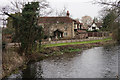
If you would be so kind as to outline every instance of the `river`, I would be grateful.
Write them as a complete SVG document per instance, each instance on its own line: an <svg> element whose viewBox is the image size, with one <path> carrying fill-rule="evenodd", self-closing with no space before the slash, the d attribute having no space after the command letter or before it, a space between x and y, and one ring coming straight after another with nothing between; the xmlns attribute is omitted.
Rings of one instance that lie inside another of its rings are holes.
<svg viewBox="0 0 120 80"><path fill-rule="evenodd" d="M118 74L118 55L120 51L120 46L116 46L112 47L106 46L108 47L96 47L86 50L82 51L84 52L79 52L75 54L63 54L62 56L56 57L51 57L38 62L36 62L29 64L25 70L21 71L17 74L12 74L9 78L42 78L116 78L116 77Z"/></svg>

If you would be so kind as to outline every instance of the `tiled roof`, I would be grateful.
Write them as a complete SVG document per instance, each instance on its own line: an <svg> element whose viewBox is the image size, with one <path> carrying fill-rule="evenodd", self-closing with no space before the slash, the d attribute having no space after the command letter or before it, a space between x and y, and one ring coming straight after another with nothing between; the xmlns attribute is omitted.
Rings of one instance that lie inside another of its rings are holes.
<svg viewBox="0 0 120 80"><path fill-rule="evenodd" d="M38 22L41 23L71 23L75 20L69 17L40 17Z"/></svg>

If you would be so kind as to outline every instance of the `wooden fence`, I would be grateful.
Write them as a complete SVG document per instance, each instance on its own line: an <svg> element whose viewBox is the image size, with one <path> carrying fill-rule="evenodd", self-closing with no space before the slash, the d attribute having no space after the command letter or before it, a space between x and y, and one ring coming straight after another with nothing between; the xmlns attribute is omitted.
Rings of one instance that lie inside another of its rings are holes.
<svg viewBox="0 0 120 80"><path fill-rule="evenodd" d="M107 32L88 32L88 37L108 37L109 35L109 33Z"/></svg>

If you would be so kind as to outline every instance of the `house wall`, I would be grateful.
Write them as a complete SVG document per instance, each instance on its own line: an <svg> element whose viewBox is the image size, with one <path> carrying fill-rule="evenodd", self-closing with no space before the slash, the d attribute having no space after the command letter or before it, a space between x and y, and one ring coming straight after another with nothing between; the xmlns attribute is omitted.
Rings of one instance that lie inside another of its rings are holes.
<svg viewBox="0 0 120 80"><path fill-rule="evenodd" d="M41 25L43 25L44 34L50 36L54 36L54 31L58 30L57 29L63 32L63 38L67 39L75 37L74 36L74 29L73 25L74 27L73 23L53 23L55 24L51 23L46 23Z"/></svg>
<svg viewBox="0 0 120 80"><path fill-rule="evenodd" d="M75 36L74 27L75 25L73 21L71 31L71 36L72 34L71 38L74 38Z"/></svg>

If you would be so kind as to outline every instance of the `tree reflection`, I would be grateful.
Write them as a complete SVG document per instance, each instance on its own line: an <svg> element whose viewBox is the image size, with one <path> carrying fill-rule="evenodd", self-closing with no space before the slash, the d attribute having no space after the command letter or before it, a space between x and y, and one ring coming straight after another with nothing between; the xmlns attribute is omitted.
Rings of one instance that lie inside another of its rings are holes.
<svg viewBox="0 0 120 80"><path fill-rule="evenodd" d="M41 78L43 80L42 77L42 75L40 75L44 72L41 70L41 66L40 62L37 62L32 64L30 63L27 64L27 68L23 71L23 80L26 80L26 78L29 79L27 78L34 80L38 80L36 79Z"/></svg>

